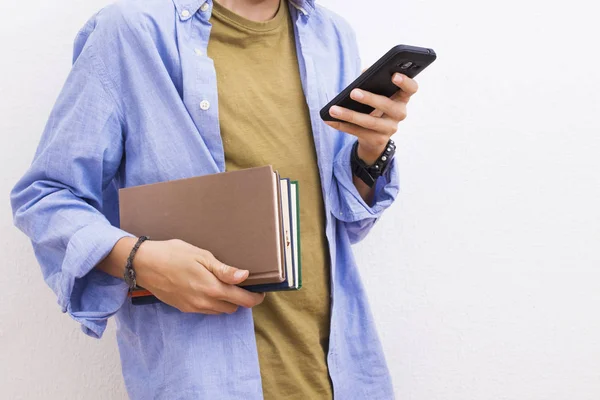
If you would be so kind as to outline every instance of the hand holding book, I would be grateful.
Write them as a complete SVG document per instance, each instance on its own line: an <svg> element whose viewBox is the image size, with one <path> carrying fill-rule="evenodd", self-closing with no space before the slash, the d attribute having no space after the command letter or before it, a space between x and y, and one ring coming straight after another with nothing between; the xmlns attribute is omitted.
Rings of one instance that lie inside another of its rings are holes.
<svg viewBox="0 0 600 400"><path fill-rule="evenodd" d="M186 279L192 279L189 284L196 290L208 290L209 300L231 302L231 298L223 296L235 296L232 304L243 305L258 301L256 297L251 298L240 296L241 292L265 292L301 289L302 283L300 251L299 206L298 182L282 178L269 166L230 172L214 174L121 189L119 194L120 206L121 228L135 235L144 235L175 247L192 257L205 268L202 273L211 273L224 284L241 286L235 290L223 288L213 282L207 286L194 281L192 276L183 275L175 277L183 285ZM169 297L170 292L164 289L156 278L163 277L163 285L170 285L175 278L166 266L153 268L150 274L140 276L135 265L138 276L137 282L141 289L132 292L133 304L139 305L152 303ZM163 254L156 250L156 256L168 263L180 254L169 253L173 248L162 248ZM153 287L144 283L147 277L154 278ZM158 246L151 242L139 248ZM150 263L156 262L153 256L145 259ZM227 265L234 265L238 270Z"/></svg>
<svg viewBox="0 0 600 400"><path fill-rule="evenodd" d="M260 304L264 299L265 295L261 293L253 293L237 286L248 277L249 271L241 270L218 261L210 252L176 239L163 241L146 241L139 249L135 259L135 267L138 283L163 302L168 304L184 312L190 312L208 314L234 313L239 306L250 308Z"/></svg>

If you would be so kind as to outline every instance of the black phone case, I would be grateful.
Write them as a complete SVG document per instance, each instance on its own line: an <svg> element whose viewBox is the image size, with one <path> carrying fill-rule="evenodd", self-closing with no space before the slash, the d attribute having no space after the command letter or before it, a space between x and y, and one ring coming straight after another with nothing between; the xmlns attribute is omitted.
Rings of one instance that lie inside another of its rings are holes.
<svg viewBox="0 0 600 400"><path fill-rule="evenodd" d="M321 118L326 121L338 121L328 113L331 106L336 105L363 113L371 113L373 108L364 104L357 102L350 98L350 93L353 89L358 88L377 94L390 97L400 89L390 80L395 72L400 72L411 78L415 77L436 59L436 53L431 49L406 45L397 45L390 50L368 69L349 85L324 107L320 111ZM409 67L402 70L402 65L408 62L414 63Z"/></svg>

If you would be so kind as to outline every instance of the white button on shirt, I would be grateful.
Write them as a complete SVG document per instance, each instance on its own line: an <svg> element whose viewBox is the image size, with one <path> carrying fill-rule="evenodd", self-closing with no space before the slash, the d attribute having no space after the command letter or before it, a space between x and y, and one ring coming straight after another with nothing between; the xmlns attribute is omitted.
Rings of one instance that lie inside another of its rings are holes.
<svg viewBox="0 0 600 400"><path fill-rule="evenodd" d="M202 12L206 12L209 8L209 4L205 2L200 8L200 9Z"/></svg>
<svg viewBox="0 0 600 400"><path fill-rule="evenodd" d="M190 16L190 12L188 10L184 10L181 12L181 16L184 18L186 18Z"/></svg>
<svg viewBox="0 0 600 400"><path fill-rule="evenodd" d="M208 110L210 108L210 104L209 101L205 100L203 100L200 104L200 108L204 111Z"/></svg>
<svg viewBox="0 0 600 400"><path fill-rule="evenodd" d="M202 56L203 54L202 50L198 48L195 48L194 51L197 56Z"/></svg>

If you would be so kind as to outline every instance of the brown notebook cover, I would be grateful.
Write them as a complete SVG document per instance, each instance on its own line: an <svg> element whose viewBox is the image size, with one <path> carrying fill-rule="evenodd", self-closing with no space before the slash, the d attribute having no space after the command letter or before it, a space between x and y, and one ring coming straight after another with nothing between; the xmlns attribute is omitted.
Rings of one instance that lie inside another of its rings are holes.
<svg viewBox="0 0 600 400"><path fill-rule="evenodd" d="M226 264L251 271L244 285L276 283L284 281L284 275L279 197L279 180L270 166L266 166L165 182L121 189L119 193L120 213L120 226L124 230L138 236L144 235L156 240L180 239L203 249L211 251L215 257Z"/></svg>

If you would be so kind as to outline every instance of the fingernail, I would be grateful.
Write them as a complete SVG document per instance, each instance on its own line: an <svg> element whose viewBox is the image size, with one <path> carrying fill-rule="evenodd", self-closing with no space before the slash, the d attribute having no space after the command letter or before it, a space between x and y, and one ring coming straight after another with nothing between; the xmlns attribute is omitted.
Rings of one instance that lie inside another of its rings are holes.
<svg viewBox="0 0 600 400"><path fill-rule="evenodd" d="M234 273L234 278L236 279L240 279L244 278L247 272L246 270L239 270Z"/></svg>
<svg viewBox="0 0 600 400"><path fill-rule="evenodd" d="M397 73L395 73L393 77L393 82L396 83L401 83L403 80L403 76L401 74Z"/></svg>
<svg viewBox="0 0 600 400"><path fill-rule="evenodd" d="M354 89L356 90L353 90L351 96L353 99L360 100L364 97L364 95L362 91L358 89Z"/></svg>
<svg viewBox="0 0 600 400"><path fill-rule="evenodd" d="M341 109L337 106L332 106L330 109L330 114L333 116L340 116L341 114Z"/></svg>

